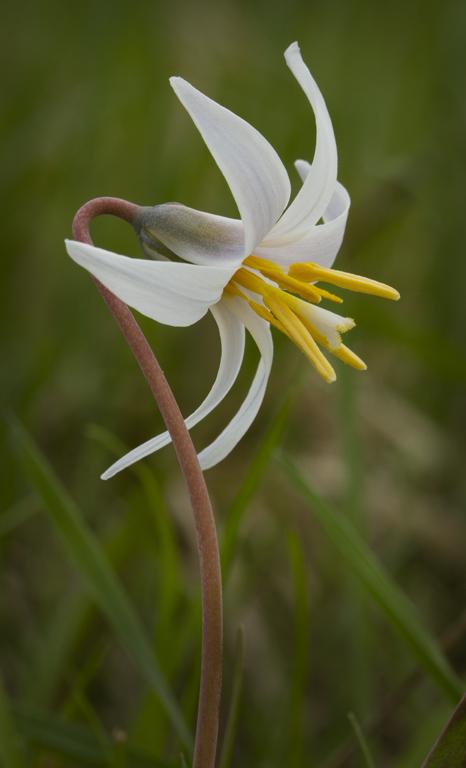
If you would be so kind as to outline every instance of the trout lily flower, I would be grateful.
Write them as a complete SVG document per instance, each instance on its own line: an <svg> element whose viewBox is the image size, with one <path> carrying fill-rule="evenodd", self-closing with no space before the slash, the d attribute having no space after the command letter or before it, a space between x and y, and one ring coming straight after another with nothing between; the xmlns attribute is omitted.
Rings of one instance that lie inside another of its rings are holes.
<svg viewBox="0 0 466 768"><path fill-rule="evenodd" d="M383 283L331 269L344 235L350 202L346 189L337 181L337 151L332 124L323 97L302 58L297 42L285 51L286 62L311 105L316 120L316 142L312 164L298 159L296 166L303 183L290 205L290 180L283 164L269 142L251 125L177 76L170 80L175 93L191 117L228 184L242 218L231 219L171 203L141 208L134 225L146 255L152 258L135 259L76 241L66 241L68 254L129 306L158 322L174 326L188 326L197 322L210 310L218 327L221 344L221 357L217 377L207 397L186 420L189 430L207 416L226 396L238 376L244 353L246 328L260 351L260 360L250 389L241 407L219 436L198 455L202 468L207 469L221 461L233 449L252 424L263 401L273 359L272 325L289 338L306 356L314 368L329 383L337 377L321 348L360 371L367 366L342 342L341 335L354 327L354 321L319 305L322 300L339 303L343 300L320 283L397 300L399 293ZM101 477L108 478L170 442L169 433L162 433L140 445L110 467Z"/></svg>

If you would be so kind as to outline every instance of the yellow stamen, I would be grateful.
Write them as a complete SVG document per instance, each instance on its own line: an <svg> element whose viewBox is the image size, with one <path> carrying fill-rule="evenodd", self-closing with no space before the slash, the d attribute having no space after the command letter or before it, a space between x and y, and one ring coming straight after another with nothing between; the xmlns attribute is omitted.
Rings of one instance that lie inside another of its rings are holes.
<svg viewBox="0 0 466 768"><path fill-rule="evenodd" d="M317 264L311 263L296 263L291 266L289 270L289 274L296 279L301 280L315 281L317 280L325 282L357 292L369 294L392 300L398 300L400 296L399 292L395 289L385 284L365 277L323 267Z"/></svg>
<svg viewBox="0 0 466 768"><path fill-rule="evenodd" d="M337 295L330 292L315 285L313 285L313 289L323 298L325 298L336 303L343 303L343 299Z"/></svg>
<svg viewBox="0 0 466 768"><path fill-rule="evenodd" d="M254 274L248 270L241 268L234 274L233 280L243 287L260 295L264 296L269 286L258 275Z"/></svg>
<svg viewBox="0 0 466 768"><path fill-rule="evenodd" d="M286 302L300 318L303 323L308 327L313 336L321 343L318 337L327 338L322 336L314 325L303 313L303 302L295 296L286 293L283 298ZM355 327L355 323L353 319L348 317L340 317L340 323L336 325L335 330L340 333L344 333L349 330Z"/></svg>
<svg viewBox="0 0 466 768"><path fill-rule="evenodd" d="M326 337L322 334L309 322L303 319L303 323L318 343L332 354L343 362L356 369L363 371L367 370L367 366L364 361L355 354L352 350L342 343L337 347L331 347Z"/></svg>
<svg viewBox="0 0 466 768"><path fill-rule="evenodd" d="M272 312L263 305L251 299L238 288L238 286L233 283L229 283L226 287L225 291L232 296L241 296L257 314L276 328L294 343L296 343L294 338L290 334L284 326L272 313Z"/></svg>
<svg viewBox="0 0 466 768"><path fill-rule="evenodd" d="M239 288L234 282L230 281L225 287L223 292L231 296L238 296L244 299L248 300L248 298Z"/></svg>
<svg viewBox="0 0 466 768"><path fill-rule="evenodd" d="M348 365L358 370L364 371L367 370L367 366L363 360L359 357L349 348L342 343L337 349L331 351L335 356Z"/></svg>
<svg viewBox="0 0 466 768"><path fill-rule="evenodd" d="M288 335L285 328L283 326L265 306L251 299L244 293L241 290L234 282L231 282L225 287L224 292L232 296L237 296L245 300L258 315L275 327L280 331L286 335Z"/></svg>
<svg viewBox="0 0 466 768"><path fill-rule="evenodd" d="M364 361L342 343L339 334L349 330L355 323L349 318L341 318L341 323L335 326L329 337L316 327L306 315L313 317L311 310L305 312L302 298L316 305L324 298L342 304L342 298L312 283L322 281L347 289L395 300L399 299L399 292L387 285L361 276L326 268L314 263L297 263L290 266L287 274L279 265L257 256L248 256L225 289L225 294L238 297L247 302L254 312L289 338L307 357L322 377L330 383L336 379L335 371L320 349L318 344L345 363L358 370L367 370ZM262 297L263 302L249 298L247 290ZM331 341L337 345L331 346ZM312 312L321 312L317 309Z"/></svg>
<svg viewBox="0 0 466 768"><path fill-rule="evenodd" d="M288 334L286 330L280 321L264 306L252 300L247 300L252 309L260 316L283 333L288 336Z"/></svg>
<svg viewBox="0 0 466 768"><path fill-rule="evenodd" d="M272 270L269 272L262 270L262 274L271 279L282 288L290 291L313 303L320 303L321 297L320 290L290 276L285 273L279 273Z"/></svg>
<svg viewBox="0 0 466 768"><path fill-rule="evenodd" d="M265 296L267 292L272 286L263 280L257 275L245 269L240 268L234 275L234 281L240 285L260 295ZM273 281L280 286L293 283L291 290L294 290L301 295L314 303L319 303L321 299L314 289L288 277L284 274L273 273ZM295 282L298 288L293 287ZM284 291L279 291L285 296Z"/></svg>
<svg viewBox="0 0 466 768"><path fill-rule="evenodd" d="M282 272L284 269L277 264L266 259L253 255L246 257L243 263L247 266L260 271L263 269L273 269L277 271Z"/></svg>
<svg viewBox="0 0 466 768"><path fill-rule="evenodd" d="M321 299L321 291L315 287L302 282L289 275L280 267L272 262L268 262L264 259L255 256L251 256L244 260L245 265L258 270L266 277L272 280L283 289L290 290L306 299L314 303L319 303Z"/></svg>
<svg viewBox="0 0 466 768"><path fill-rule="evenodd" d="M367 370L367 367L363 360L357 356L354 352L341 342L338 347L332 347L326 337L306 318L300 317L302 323L317 342L332 354L350 366L358 370ZM345 327L341 326L336 329L339 333L344 333L354 327L354 320L353 325ZM346 318L347 322L351 318Z"/></svg>
<svg viewBox="0 0 466 768"><path fill-rule="evenodd" d="M317 330L313 325L302 321L311 333L315 340L325 348L332 354L343 362L357 370L363 371L367 370L367 366L363 360L359 357L349 348L343 344L336 348L331 348L326 338L321 334ZM251 307L257 314L276 328L285 335L292 341L295 341L280 321L264 306L248 298L238 290L238 293L242 295L248 302Z"/></svg>
<svg viewBox="0 0 466 768"><path fill-rule="evenodd" d="M334 370L320 350L311 334L302 322L293 312L289 306L281 301L277 294L276 289L270 289L264 297L265 301L275 316L283 326L291 339L304 353L322 377L329 383L336 380L336 375Z"/></svg>

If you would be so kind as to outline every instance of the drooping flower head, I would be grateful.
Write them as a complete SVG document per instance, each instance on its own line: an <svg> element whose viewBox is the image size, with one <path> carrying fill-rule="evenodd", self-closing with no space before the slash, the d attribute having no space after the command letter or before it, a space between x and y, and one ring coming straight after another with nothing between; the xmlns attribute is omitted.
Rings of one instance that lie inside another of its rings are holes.
<svg viewBox="0 0 466 768"><path fill-rule="evenodd" d="M299 159L295 164L303 184L289 206L290 182L284 166L269 142L251 125L180 78L170 78L172 87L194 122L228 184L238 208L241 219L232 219L172 203L140 208L134 224L146 255L153 258L134 259L76 241L66 241L68 254L129 306L163 324L186 327L198 321L210 310L218 326L222 349L218 374L206 399L186 420L189 429L202 420L223 400L238 376L244 353L245 329L251 334L260 352L260 360L251 387L238 412L213 443L198 454L202 468L213 467L231 451L251 425L263 400L273 358L271 325L290 338L327 382L335 381L335 372L321 348L357 369L365 370L364 362L342 342L341 335L354 326L354 321L321 306L322 300L341 304L342 299L320 283L397 300L399 293L383 283L331 269L343 238L350 204L348 192L337 180L337 152L332 124L323 98L304 61L296 42L285 51L285 60L313 108L316 122L316 142L312 164ZM102 477L106 479L170 442L169 433L162 433L139 446L113 465ZM171 255L183 261L169 261Z"/></svg>

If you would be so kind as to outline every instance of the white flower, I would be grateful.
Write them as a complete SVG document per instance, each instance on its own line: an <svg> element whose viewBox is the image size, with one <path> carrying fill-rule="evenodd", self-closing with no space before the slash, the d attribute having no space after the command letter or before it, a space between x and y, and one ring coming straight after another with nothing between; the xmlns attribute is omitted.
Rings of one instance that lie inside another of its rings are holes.
<svg viewBox="0 0 466 768"><path fill-rule="evenodd" d="M170 79L171 85L197 127L226 180L236 202L241 221L197 211L178 204L166 204L142 209L135 225L146 251L156 253L162 247L187 262L130 258L80 242L66 241L67 253L124 302L155 321L175 326L188 326L198 321L210 310L218 326L222 348L220 366L213 387L199 408L185 420L189 429L202 420L221 402L236 380L243 359L245 328L250 332L260 352L261 359L249 391L238 412L213 443L198 454L203 469L214 466L230 452L252 424L263 400L274 354L270 323L291 338L328 382L335 379L334 371L317 344L356 368L365 369L364 363L341 342L341 334L351 328L355 322L316 305L324 298L340 302L340 298L315 285L319 281L396 300L398 293L386 285L331 269L344 235L350 200L346 190L337 180L337 152L332 124L322 96L301 56L297 42L285 51L285 60L312 106L316 122L316 144L312 164L297 160L296 167L304 183L289 206L290 182L280 158L264 137L247 122L206 96L178 76ZM111 466L102 477L106 479L170 442L170 436L165 432L144 443Z"/></svg>

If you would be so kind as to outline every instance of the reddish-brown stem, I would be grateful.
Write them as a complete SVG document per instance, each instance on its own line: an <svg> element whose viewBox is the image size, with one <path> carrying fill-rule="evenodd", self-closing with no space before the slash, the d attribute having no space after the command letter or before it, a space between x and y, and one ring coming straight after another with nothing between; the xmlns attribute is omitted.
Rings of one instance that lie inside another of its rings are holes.
<svg viewBox="0 0 466 768"><path fill-rule="evenodd" d="M122 333L144 375L170 434L190 497L194 516L200 564L202 603L202 649L200 691L193 761L193 768L214 768L217 742L222 672L222 591L219 552L215 522L206 483L190 436L175 398L160 366L142 331L129 308L99 282L95 280L97 287L119 326ZM73 236L77 240L91 245L90 223L96 216L104 214L114 215L134 225L139 206L118 198L102 197L90 201L80 208L73 221Z"/></svg>

